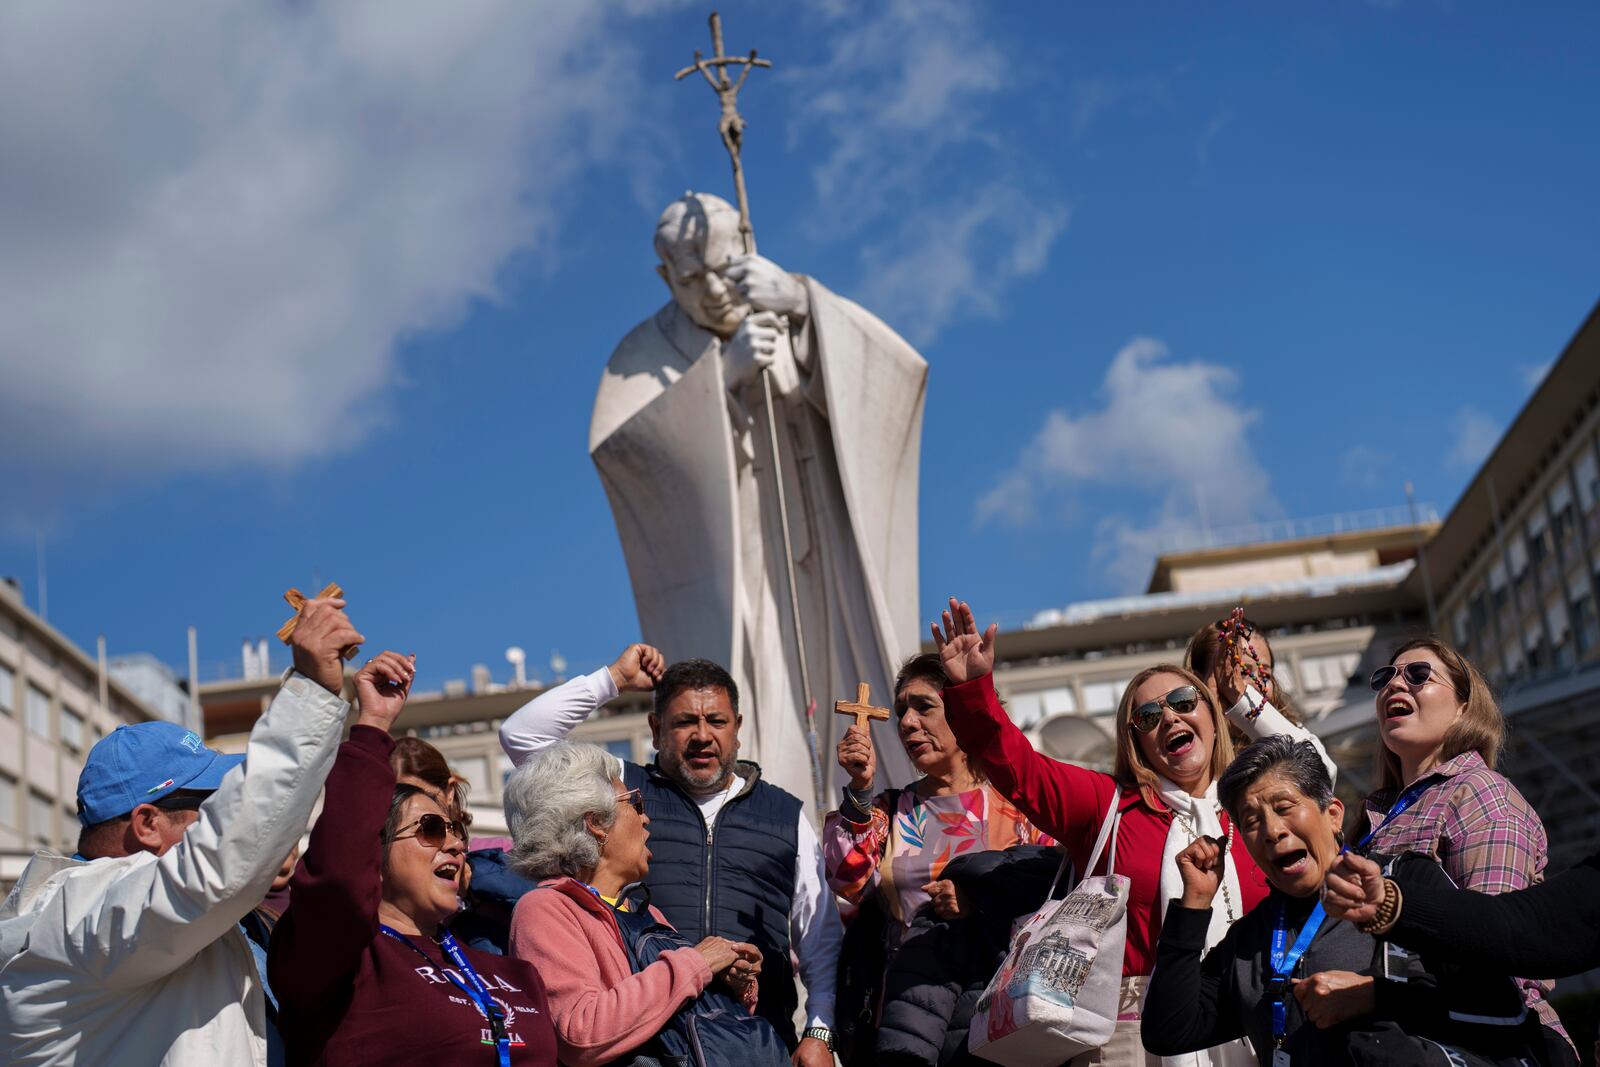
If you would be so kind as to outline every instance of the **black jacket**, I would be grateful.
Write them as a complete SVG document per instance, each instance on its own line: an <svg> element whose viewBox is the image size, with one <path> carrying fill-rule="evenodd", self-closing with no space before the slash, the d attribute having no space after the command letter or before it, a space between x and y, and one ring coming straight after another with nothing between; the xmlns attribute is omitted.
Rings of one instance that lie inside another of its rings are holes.
<svg viewBox="0 0 1600 1067"><path fill-rule="evenodd" d="M1513 1062L1526 1051L1539 1062L1550 1062L1544 1034L1510 977L1478 966L1456 965L1407 952L1330 918L1325 921L1292 974L1297 979L1325 971L1347 971L1375 977L1373 1014L1324 1031L1311 1024L1291 992L1286 992L1286 1049L1295 1065L1390 1063L1420 1063L1432 1040L1477 1054L1467 1062ZM1203 951L1210 910L1184 908L1177 900L1169 904L1140 1025L1144 1046L1155 1055L1172 1055L1207 1048L1241 1036L1249 1037L1262 1067L1272 1063L1271 999L1268 995L1270 945L1280 908L1286 916L1287 940L1292 943L1316 901L1288 897L1274 890L1269 897L1233 926L1213 950ZM1395 861L1400 869L1437 863L1414 852Z"/></svg>
<svg viewBox="0 0 1600 1067"><path fill-rule="evenodd" d="M929 906L919 910L885 970L883 1001L873 1062L892 1067L915 1064L936 1067L987 1063L968 1053L965 1040L976 1001L1004 959L1013 920L1040 907L1063 855L1055 849L1034 845L1019 845L1003 851L974 852L951 861L942 874L961 888L975 911L972 918L949 921L938 919ZM1074 882L1069 869L1056 894L1062 896Z"/></svg>

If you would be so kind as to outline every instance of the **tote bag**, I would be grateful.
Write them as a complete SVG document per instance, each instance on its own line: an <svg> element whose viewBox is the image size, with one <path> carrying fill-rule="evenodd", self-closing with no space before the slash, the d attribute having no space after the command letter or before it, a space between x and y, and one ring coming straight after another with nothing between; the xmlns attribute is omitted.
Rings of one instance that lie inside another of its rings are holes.
<svg viewBox="0 0 1600 1067"><path fill-rule="evenodd" d="M1006 959L980 997L968 1034L968 1050L985 1059L1011 1067L1054 1067L1085 1051L1103 1046L1111 1038L1117 1020L1126 930L1129 878L1114 873L1120 788L1114 793L1081 881L1062 901L1047 899L1013 937ZM1092 875L1109 840L1110 850L1105 876ZM1064 857L1058 880L1070 861Z"/></svg>

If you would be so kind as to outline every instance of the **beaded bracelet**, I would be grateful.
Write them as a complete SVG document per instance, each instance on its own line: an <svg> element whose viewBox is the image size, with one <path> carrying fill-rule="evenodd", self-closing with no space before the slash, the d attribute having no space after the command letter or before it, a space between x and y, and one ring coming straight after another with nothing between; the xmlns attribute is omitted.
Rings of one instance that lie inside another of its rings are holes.
<svg viewBox="0 0 1600 1067"><path fill-rule="evenodd" d="M1396 882L1388 878L1384 878L1384 895L1372 920L1357 926L1360 931L1370 935L1382 935L1388 933L1398 920L1403 903L1403 894Z"/></svg>

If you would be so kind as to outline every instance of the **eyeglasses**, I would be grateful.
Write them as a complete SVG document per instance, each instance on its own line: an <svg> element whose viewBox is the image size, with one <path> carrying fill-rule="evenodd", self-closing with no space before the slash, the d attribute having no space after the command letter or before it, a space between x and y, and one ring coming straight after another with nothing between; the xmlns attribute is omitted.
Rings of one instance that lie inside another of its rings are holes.
<svg viewBox="0 0 1600 1067"><path fill-rule="evenodd" d="M639 815L643 815L645 811L644 800L641 789L636 788L625 793L617 794L616 801L629 804Z"/></svg>
<svg viewBox="0 0 1600 1067"><path fill-rule="evenodd" d="M412 836L429 847L437 849L444 847L447 832L453 835L464 845L468 839L465 829L459 821L434 813L427 813L422 815L412 823L402 827L402 831L410 831L414 826L415 832L397 832L391 840L398 840Z"/></svg>
<svg viewBox="0 0 1600 1067"><path fill-rule="evenodd" d="M1133 710L1130 717L1130 727L1142 733L1150 733L1158 727L1163 717L1163 709L1168 708L1181 715L1193 714L1199 702L1199 693L1194 686L1186 685L1170 691L1164 698L1143 704Z"/></svg>
<svg viewBox="0 0 1600 1067"><path fill-rule="evenodd" d="M1390 664L1376 669L1370 677L1370 685L1373 692L1381 692L1399 672L1408 688L1419 689L1432 680L1453 690L1455 686L1446 673L1438 670L1432 663L1425 661L1414 661L1403 665Z"/></svg>

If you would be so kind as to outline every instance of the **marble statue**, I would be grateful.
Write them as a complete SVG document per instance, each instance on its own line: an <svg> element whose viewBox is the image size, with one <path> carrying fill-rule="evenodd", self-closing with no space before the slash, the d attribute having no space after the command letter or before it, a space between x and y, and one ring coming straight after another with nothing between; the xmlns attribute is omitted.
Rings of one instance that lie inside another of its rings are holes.
<svg viewBox="0 0 1600 1067"><path fill-rule="evenodd" d="M835 805L841 774L832 753L843 724L828 710L866 681L875 693L888 695L897 663L918 650L918 464L927 367L916 351L878 318L809 277L789 275L768 259L742 253L739 212L717 196L689 193L666 208L656 228L655 245L672 300L626 335L609 360L598 391L590 431L590 452L611 503L632 582L644 640L661 648L669 660L703 656L726 665L741 689L741 756L759 761L765 777L813 804L812 771L774 477L785 486L799 606L820 744L824 808ZM891 720L874 724L879 786L906 784L911 770ZM761 378L770 367L779 444L774 464Z"/></svg>

